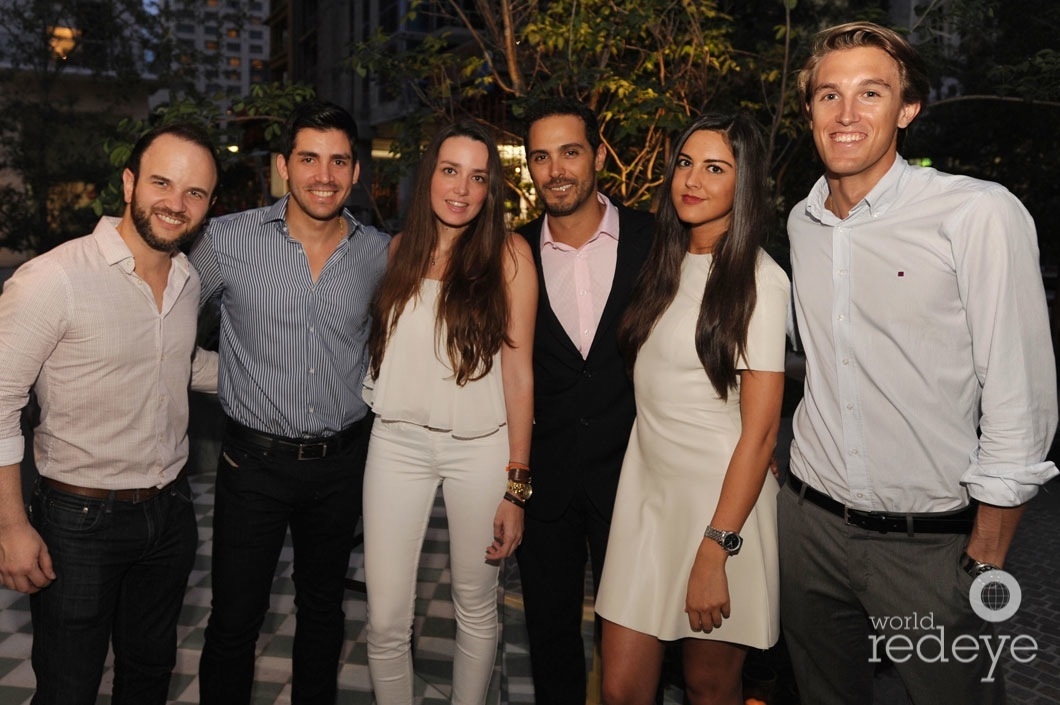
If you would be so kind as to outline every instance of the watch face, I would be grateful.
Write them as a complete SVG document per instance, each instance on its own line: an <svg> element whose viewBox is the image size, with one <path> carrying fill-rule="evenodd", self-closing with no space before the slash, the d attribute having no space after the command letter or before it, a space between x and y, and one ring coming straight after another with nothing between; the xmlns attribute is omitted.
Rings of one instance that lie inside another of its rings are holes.
<svg viewBox="0 0 1060 705"><path fill-rule="evenodd" d="M525 501L531 497L532 493L532 487L528 483L524 483L511 481L508 484L508 491L517 497Z"/></svg>
<svg viewBox="0 0 1060 705"><path fill-rule="evenodd" d="M722 539L722 545L725 550L731 552L738 550L742 543L741 539L736 533L729 533Z"/></svg>

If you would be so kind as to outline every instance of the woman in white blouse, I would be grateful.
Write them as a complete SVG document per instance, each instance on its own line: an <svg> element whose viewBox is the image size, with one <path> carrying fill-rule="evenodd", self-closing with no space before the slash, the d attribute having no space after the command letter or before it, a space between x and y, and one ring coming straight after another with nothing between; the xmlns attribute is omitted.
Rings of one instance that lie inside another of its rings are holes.
<svg viewBox="0 0 1060 705"><path fill-rule="evenodd" d="M453 599L457 625L451 702L458 705L480 705L485 699L496 655L498 565L517 548L523 532L523 507L530 494L529 454L532 419L532 345L538 286L529 245L508 232L503 217L503 175L497 148L489 133L474 122L443 127L424 152L404 232L393 239L389 266L377 298L370 347L372 358L364 395L376 415L365 474L364 499L365 572L368 591L368 661L377 704L412 705L413 673L410 644L419 556L438 484L442 486L449 528Z"/></svg>

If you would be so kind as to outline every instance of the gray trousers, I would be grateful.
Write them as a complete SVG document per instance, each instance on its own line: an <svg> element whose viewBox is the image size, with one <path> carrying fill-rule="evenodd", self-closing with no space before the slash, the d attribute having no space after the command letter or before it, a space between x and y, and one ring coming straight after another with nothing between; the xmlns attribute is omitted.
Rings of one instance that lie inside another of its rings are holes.
<svg viewBox="0 0 1060 705"><path fill-rule="evenodd" d="M968 537L962 534L932 534L878 533L847 525L843 519L799 498L789 485L778 494L782 624L803 705L871 705L875 667L883 660L892 660L915 705L982 704L1005 703L1002 670L1012 640L1001 642L993 627L973 612L968 598L973 579L958 565Z"/></svg>

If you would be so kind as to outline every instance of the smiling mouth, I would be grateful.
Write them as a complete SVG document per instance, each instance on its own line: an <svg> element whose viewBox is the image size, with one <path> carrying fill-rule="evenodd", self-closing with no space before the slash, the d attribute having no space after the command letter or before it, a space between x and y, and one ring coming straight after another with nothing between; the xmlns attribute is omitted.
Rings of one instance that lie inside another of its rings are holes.
<svg viewBox="0 0 1060 705"><path fill-rule="evenodd" d="M463 209L468 207L468 203L456 201L446 200L446 203L451 207L459 209Z"/></svg>
<svg viewBox="0 0 1060 705"><path fill-rule="evenodd" d="M313 188L307 189L308 192L319 198L329 198L335 195L338 191L337 189L332 187L333 188Z"/></svg>
<svg viewBox="0 0 1060 705"><path fill-rule="evenodd" d="M835 142L843 144L854 143L864 140L867 137L862 133L833 133L830 138Z"/></svg>
<svg viewBox="0 0 1060 705"><path fill-rule="evenodd" d="M553 184L546 186L546 190L553 192L565 193L572 189L575 184L568 182L567 183Z"/></svg>
<svg viewBox="0 0 1060 705"><path fill-rule="evenodd" d="M173 225L175 226L185 224L188 220L181 216L165 212L155 211L155 215L166 224Z"/></svg>

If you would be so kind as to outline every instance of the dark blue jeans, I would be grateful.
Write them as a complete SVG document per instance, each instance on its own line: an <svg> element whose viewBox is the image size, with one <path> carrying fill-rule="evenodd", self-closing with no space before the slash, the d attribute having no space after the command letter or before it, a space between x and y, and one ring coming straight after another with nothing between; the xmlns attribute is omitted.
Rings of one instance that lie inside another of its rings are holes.
<svg viewBox="0 0 1060 705"><path fill-rule="evenodd" d="M49 587L30 596L33 630L32 664L38 684L32 705L91 705L95 704L109 644L113 638L114 659L113 705L165 705L176 654L176 628L197 546L197 528L187 479L182 479L170 490L141 504L89 499L55 490L39 480L31 504L31 521L48 547L58 577Z"/></svg>
<svg viewBox="0 0 1060 705"><path fill-rule="evenodd" d="M338 663L344 638L344 583L361 508L364 456L362 443L337 456L312 460L276 459L226 436L218 468L213 533L212 576L213 598L200 664L201 705L243 705L251 702L256 642L268 608L273 580L288 526L293 542L296 627L293 648L292 704L298 705L330 705L336 700Z"/></svg>

